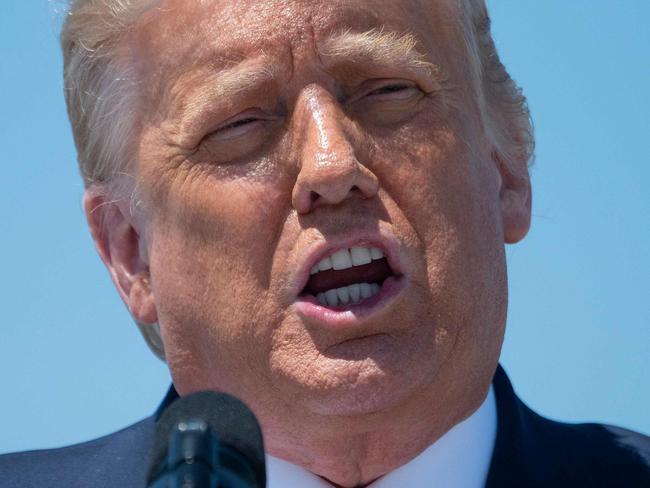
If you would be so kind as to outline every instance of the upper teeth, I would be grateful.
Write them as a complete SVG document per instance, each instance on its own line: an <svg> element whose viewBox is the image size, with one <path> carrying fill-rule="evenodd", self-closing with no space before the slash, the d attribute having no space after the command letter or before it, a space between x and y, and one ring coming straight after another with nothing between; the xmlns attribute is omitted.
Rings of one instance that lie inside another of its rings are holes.
<svg viewBox="0 0 650 488"><path fill-rule="evenodd" d="M323 259L311 269L310 274L313 275L319 272L331 269L338 270L343 270L355 266L365 265L372 261L384 258L383 252L379 248L353 247L348 249L341 249L330 256Z"/></svg>

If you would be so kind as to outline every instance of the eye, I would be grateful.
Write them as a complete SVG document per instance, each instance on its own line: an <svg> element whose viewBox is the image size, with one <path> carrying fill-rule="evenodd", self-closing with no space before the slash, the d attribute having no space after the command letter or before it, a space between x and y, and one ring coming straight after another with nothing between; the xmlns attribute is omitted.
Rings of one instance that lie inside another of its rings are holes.
<svg viewBox="0 0 650 488"><path fill-rule="evenodd" d="M417 88L413 84L405 82L397 82L382 86L369 92L366 96L377 96L390 95L407 96L412 95Z"/></svg>
<svg viewBox="0 0 650 488"><path fill-rule="evenodd" d="M222 124L213 130L209 135L209 137L215 137L221 139L230 139L245 135L247 133L263 126L269 119L255 116L240 115Z"/></svg>
<svg viewBox="0 0 650 488"><path fill-rule="evenodd" d="M399 79L374 79L363 83L347 101L348 104L355 105L361 104L366 108L368 103L378 108L383 107L389 108L390 107L395 108L401 104L413 102L424 93L415 82L409 80Z"/></svg>
<svg viewBox="0 0 650 488"><path fill-rule="evenodd" d="M277 111L266 111L258 107L254 107L245 110L205 128L202 132L202 136L196 145L199 158L204 158L214 164L229 164L251 155L273 140L284 117L283 113L277 113Z"/></svg>
<svg viewBox="0 0 650 488"><path fill-rule="evenodd" d="M260 120L260 119L252 117L247 117L249 118L242 119L231 123L226 126L221 128L220 130L226 130L235 128L250 124Z"/></svg>
<svg viewBox="0 0 650 488"><path fill-rule="evenodd" d="M346 101L349 113L363 123L379 126L391 126L409 120L423 108L421 101L425 98L425 93L416 82L406 79L384 78L368 80L355 90L355 94Z"/></svg>

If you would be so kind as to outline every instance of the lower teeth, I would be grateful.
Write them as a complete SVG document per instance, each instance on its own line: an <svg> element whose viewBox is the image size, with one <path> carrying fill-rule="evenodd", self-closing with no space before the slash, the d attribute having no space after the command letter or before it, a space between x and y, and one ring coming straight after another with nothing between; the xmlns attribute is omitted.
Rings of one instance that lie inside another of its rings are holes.
<svg viewBox="0 0 650 488"><path fill-rule="evenodd" d="M363 300L371 297L378 293L380 289L380 285L377 283L367 284L369 283L360 283L326 291L318 294L317 299L321 305L330 307L346 305L350 303L355 304Z"/></svg>

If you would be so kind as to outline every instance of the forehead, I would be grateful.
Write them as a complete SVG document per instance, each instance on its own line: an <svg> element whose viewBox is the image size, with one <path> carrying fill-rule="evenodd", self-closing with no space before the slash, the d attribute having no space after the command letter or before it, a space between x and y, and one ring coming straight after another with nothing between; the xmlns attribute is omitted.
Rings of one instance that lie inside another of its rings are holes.
<svg viewBox="0 0 650 488"><path fill-rule="evenodd" d="M317 49L319 44L330 36L344 31L361 32L378 29L401 33L411 33L430 47L441 51L453 42L450 38L455 26L456 9L452 0L198 0L190 2L183 0L167 0L144 16L137 33L139 44L150 58L154 58L171 70L184 64L208 62L217 64L241 60L253 53L261 53L278 56L297 55L301 49Z"/></svg>

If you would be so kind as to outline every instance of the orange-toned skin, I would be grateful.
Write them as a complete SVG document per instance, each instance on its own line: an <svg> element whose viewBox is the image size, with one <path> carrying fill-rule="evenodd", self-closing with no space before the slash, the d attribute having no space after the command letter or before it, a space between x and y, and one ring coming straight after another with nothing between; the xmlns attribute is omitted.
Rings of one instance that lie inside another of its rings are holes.
<svg viewBox="0 0 650 488"><path fill-rule="evenodd" d="M181 394L209 388L227 391L245 400L260 418L268 452L302 466L342 487L362 486L410 460L457 423L472 413L483 401L498 360L505 327L507 290L504 244L524 238L530 221L530 188L528 182L512 181L493 159L495 149L486 135L470 85L468 60L462 55L459 15L452 0L229 0L190 2L171 0L146 14L139 26L122 42L141 61L139 87L142 103L135 167L122 185L135 194L139 204L134 208L127 199L115 201L90 188L86 194L86 208L97 246L133 316L143 323L159 321L173 381ZM321 242L364 231L399 241L398 255L407 285L396 301L358 326L337 331L303 319L294 309L295 290L309 250ZM438 67L428 75L411 73L396 66L365 66L357 61L332 67L320 53L326 40L341 32L366 32L372 28L415 36L426 60ZM268 66L271 75L224 96L211 96L213 76L244 61Z"/></svg>

